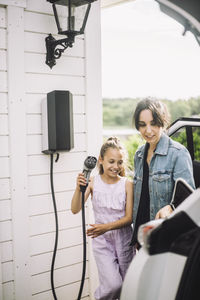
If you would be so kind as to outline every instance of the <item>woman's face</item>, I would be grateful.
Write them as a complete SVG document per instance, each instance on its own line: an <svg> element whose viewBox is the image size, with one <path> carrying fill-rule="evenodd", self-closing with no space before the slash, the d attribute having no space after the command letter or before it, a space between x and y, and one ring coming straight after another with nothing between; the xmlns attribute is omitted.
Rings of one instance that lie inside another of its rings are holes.
<svg viewBox="0 0 200 300"><path fill-rule="evenodd" d="M139 121L138 123L139 127L139 131L146 142L147 142L151 145L149 146L156 146L160 138L163 128L156 125L154 119L153 121L153 116L151 111L147 109L142 111L141 112L139 116Z"/></svg>

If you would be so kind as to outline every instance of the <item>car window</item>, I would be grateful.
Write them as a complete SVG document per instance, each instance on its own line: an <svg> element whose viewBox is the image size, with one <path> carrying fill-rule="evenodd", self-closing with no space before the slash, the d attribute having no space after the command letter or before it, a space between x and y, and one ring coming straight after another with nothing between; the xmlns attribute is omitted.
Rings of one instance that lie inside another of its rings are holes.
<svg viewBox="0 0 200 300"><path fill-rule="evenodd" d="M182 127L171 136L172 139L182 144L183 145L187 148L187 143L186 132L186 128L184 127Z"/></svg>
<svg viewBox="0 0 200 300"><path fill-rule="evenodd" d="M194 159L198 161L200 161L200 128L198 127L193 127L192 129L193 133L193 137L194 151Z"/></svg>
<svg viewBox="0 0 200 300"><path fill-rule="evenodd" d="M200 163L200 127L194 127L196 126L192 127L193 144L194 152L194 160L199 161ZM171 138L176 141L177 141L183 145L187 148L189 148L187 144L186 127L183 127L181 128L171 135Z"/></svg>

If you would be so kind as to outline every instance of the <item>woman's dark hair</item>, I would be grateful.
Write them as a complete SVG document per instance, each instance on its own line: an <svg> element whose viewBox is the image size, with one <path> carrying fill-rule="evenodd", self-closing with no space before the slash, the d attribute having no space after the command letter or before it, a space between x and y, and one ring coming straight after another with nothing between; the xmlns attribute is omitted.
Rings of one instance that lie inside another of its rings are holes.
<svg viewBox="0 0 200 300"><path fill-rule="evenodd" d="M160 101L156 99L150 98L146 98L138 102L133 117L133 124L134 124L136 129L139 130L139 121L140 113L144 110L150 110L152 113L154 123L159 127L166 127L169 125L170 117L169 113L165 104Z"/></svg>
<svg viewBox="0 0 200 300"><path fill-rule="evenodd" d="M126 156L126 152L125 149L122 144L121 144L119 139L116 137L109 137L106 141L102 146L100 150L100 158L103 159L104 159L105 154L108 149L111 148L120 150L122 153L125 160ZM104 173L103 166L99 163L99 159L97 165L99 169L99 174L103 174ZM123 165L119 174L120 176L124 177L125 175L125 166Z"/></svg>

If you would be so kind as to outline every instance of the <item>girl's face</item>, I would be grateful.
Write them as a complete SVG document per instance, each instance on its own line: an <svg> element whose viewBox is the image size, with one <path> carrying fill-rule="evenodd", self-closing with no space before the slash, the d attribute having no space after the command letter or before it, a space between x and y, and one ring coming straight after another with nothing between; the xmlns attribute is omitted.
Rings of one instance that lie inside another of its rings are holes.
<svg viewBox="0 0 200 300"><path fill-rule="evenodd" d="M153 121L153 116L151 111L147 109L142 111L141 112L139 116L139 121L138 123L139 127L139 131L146 142L147 142L151 145L149 146L156 146L158 142L160 139L161 134L163 130L163 128L156 125L154 119Z"/></svg>
<svg viewBox="0 0 200 300"><path fill-rule="evenodd" d="M104 171L103 175L105 176L114 178L118 176L118 175L122 169L123 165L123 157L121 151L117 149L113 148L109 148L105 153L104 158L99 158L99 162L102 166Z"/></svg>

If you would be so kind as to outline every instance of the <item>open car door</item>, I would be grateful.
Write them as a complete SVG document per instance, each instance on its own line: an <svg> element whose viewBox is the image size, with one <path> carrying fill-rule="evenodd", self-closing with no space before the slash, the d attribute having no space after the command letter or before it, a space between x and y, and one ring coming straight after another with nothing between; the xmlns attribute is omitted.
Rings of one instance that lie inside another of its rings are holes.
<svg viewBox="0 0 200 300"><path fill-rule="evenodd" d="M160 10L176 20L183 25L185 29L183 33L184 35L187 31L191 31L194 35L196 39L200 46L200 1L198 0L155 0L159 3L160 6Z"/></svg>
<svg viewBox="0 0 200 300"><path fill-rule="evenodd" d="M200 118L186 118L184 117L177 120L173 123L171 125L169 129L168 130L168 135L173 139L180 142L182 144L187 148L190 153L193 164L193 166L194 178L196 187L200 187Z"/></svg>

